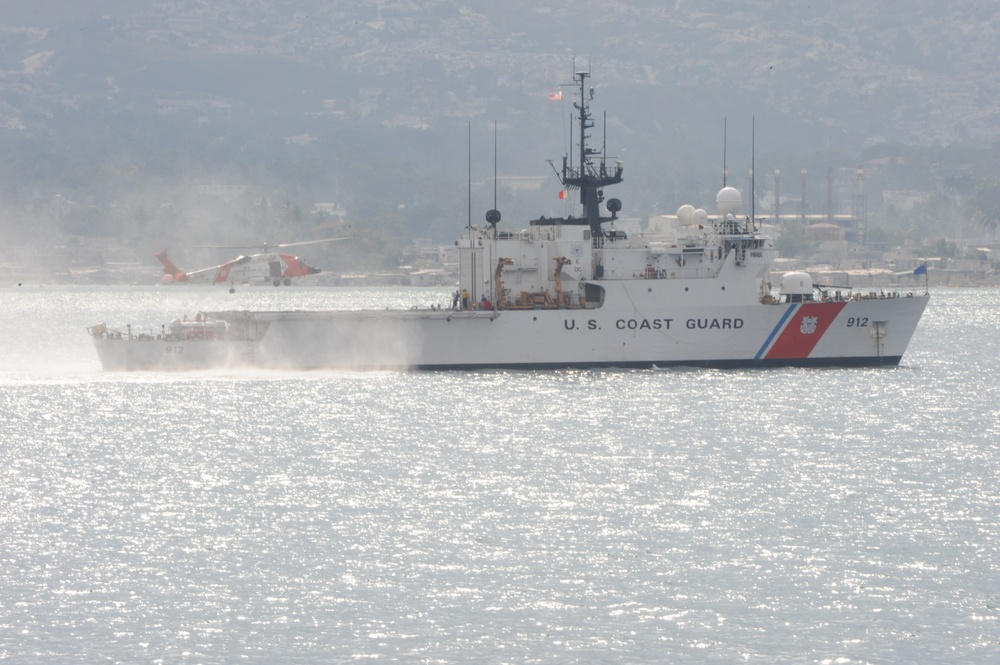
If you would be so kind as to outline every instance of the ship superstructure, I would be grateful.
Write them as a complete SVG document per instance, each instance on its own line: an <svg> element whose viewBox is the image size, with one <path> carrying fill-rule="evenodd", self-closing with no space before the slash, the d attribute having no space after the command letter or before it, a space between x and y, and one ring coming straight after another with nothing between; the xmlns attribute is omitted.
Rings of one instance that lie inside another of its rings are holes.
<svg viewBox="0 0 1000 665"><path fill-rule="evenodd" d="M587 89L588 72L575 73L577 134L576 155L564 157L559 177L565 192L578 192L581 215L533 219L519 231L500 227L500 212L490 209L482 226L468 226L459 240L459 283L454 301L427 309L391 310L265 312L201 312L191 321L178 321L146 334L111 332L103 324L90 329L104 369L190 369L249 366L281 368L430 369L699 366L703 367L862 366L898 364L928 301L926 294L879 294L815 288L807 273L785 273L775 289L770 276L777 250L752 216L740 216L742 194L728 186L717 194L715 215L691 205L680 206L673 227L637 233L615 229L622 202L605 196L605 189L623 182L623 164L608 165L604 149L590 148L592 89Z"/></svg>

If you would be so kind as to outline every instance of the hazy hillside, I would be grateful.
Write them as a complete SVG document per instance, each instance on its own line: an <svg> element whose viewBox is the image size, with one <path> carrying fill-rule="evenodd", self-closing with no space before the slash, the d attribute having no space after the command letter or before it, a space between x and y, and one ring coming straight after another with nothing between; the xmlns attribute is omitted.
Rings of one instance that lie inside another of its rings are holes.
<svg viewBox="0 0 1000 665"><path fill-rule="evenodd" d="M545 159L558 159L571 148L567 130L572 98L551 102L546 95L571 79L573 65L592 71L597 111L608 115L594 131L607 133L609 153L626 161L626 183L617 189L627 214L642 218L691 202L708 206L721 182L724 122L728 127L728 164L742 186L751 163L751 123L755 124L757 173L782 168L796 191L801 167L812 174L806 199L826 204L828 170L851 170L869 158L906 153L928 168L882 174L872 174L871 183L891 189L933 189L946 180L996 162L993 146L1000 130L1000 84L996 69L1000 9L984 2L829 3L753 0L705 3L634 0L459 2L448 0L280 3L221 0L87 2L43 0L0 7L0 222L10 237L38 243L39 229L79 235L122 235L145 253L148 247L262 234L306 235L325 220L313 213L314 204L328 201L344 208L351 224L389 237L449 239L467 216L468 131L471 122L475 219L492 206L494 125L498 136L498 175L543 177L539 190L499 190L505 222L558 210L557 183Z"/></svg>

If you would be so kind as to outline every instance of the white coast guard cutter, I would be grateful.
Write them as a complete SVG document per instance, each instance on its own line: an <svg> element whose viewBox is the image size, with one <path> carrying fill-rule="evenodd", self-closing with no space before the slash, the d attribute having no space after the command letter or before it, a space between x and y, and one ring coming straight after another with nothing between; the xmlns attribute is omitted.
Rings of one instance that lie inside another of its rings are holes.
<svg viewBox="0 0 1000 665"><path fill-rule="evenodd" d="M500 212L489 210L484 226L469 226L459 240L460 289L466 296L455 309L449 303L427 309L338 311L210 311L148 331L112 330L103 324L89 329L103 367L109 370L177 370L228 367L382 369L539 369L581 367L669 367L874 366L899 364L928 300L927 294L866 294L816 289L806 273L786 273L774 290L770 273L776 251L770 239L760 234L755 220L739 216L740 192L728 186L718 192L715 217L691 206L681 206L675 227L654 233L630 234L603 228L622 210L619 199L604 200L604 189L622 182L622 164L607 165L603 151L587 147L587 131L592 125L589 96L585 95L586 73L577 73L578 144L575 161L564 156L560 179L564 188L580 192L581 216L536 219L520 230L499 229Z"/></svg>

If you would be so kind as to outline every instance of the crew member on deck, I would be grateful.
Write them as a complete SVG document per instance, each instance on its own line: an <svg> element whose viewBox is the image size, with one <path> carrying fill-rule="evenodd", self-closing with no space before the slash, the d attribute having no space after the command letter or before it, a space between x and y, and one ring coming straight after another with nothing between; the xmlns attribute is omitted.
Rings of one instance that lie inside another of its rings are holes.
<svg viewBox="0 0 1000 665"><path fill-rule="evenodd" d="M465 310L469 308L469 298L470 296L468 290L463 288L461 291L462 309Z"/></svg>

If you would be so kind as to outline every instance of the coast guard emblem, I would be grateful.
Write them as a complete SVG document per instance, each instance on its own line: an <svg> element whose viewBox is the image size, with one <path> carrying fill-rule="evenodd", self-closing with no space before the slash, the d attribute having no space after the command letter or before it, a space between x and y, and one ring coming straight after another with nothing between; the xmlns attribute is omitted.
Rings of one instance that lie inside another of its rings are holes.
<svg viewBox="0 0 1000 665"><path fill-rule="evenodd" d="M817 328L817 316L807 316L802 319L800 330L802 334L813 334Z"/></svg>

